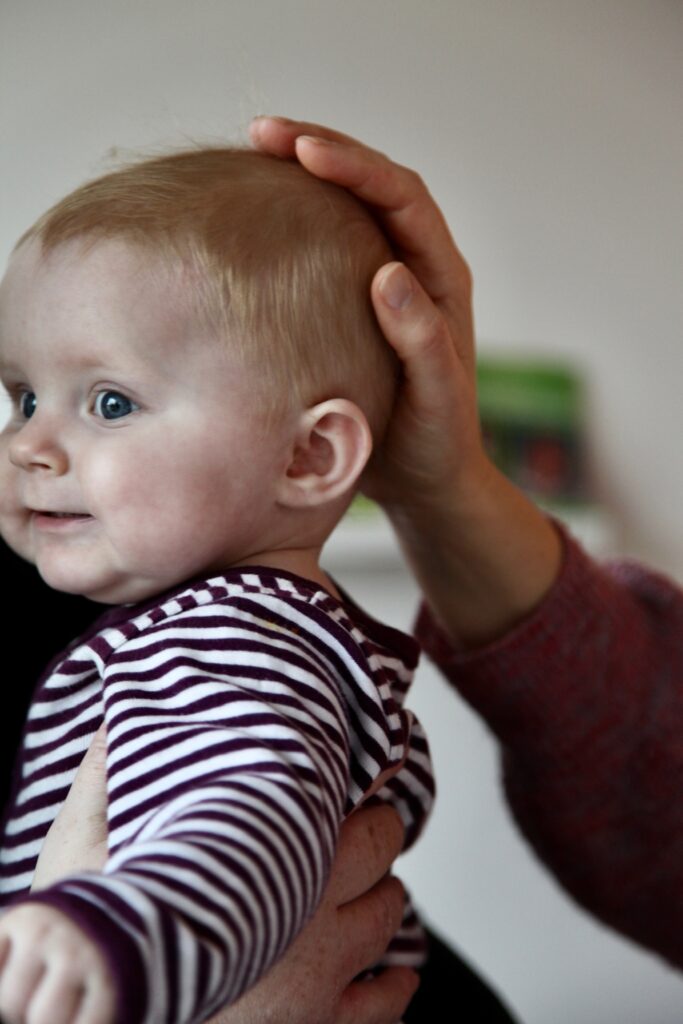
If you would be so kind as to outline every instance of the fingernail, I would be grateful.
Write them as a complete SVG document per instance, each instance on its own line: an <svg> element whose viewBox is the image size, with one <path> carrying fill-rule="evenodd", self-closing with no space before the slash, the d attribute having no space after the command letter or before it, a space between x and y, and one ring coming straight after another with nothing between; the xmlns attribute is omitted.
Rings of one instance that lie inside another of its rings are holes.
<svg viewBox="0 0 683 1024"><path fill-rule="evenodd" d="M379 283L379 291L388 306L397 311L404 310L411 302L414 292L414 288L411 276L403 264L395 263L386 270Z"/></svg>
<svg viewBox="0 0 683 1024"><path fill-rule="evenodd" d="M265 119L274 121L285 125L293 123L290 119L279 115L261 114L256 114L251 120L263 120Z"/></svg>
<svg viewBox="0 0 683 1024"><path fill-rule="evenodd" d="M296 140L298 142L303 140L319 146L334 146L338 144L330 140L315 136L307 135L299 135Z"/></svg>

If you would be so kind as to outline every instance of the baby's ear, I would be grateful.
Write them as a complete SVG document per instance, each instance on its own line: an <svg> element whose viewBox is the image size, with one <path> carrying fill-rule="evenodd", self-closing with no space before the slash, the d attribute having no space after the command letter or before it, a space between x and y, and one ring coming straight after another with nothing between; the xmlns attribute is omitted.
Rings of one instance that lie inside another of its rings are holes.
<svg viewBox="0 0 683 1024"><path fill-rule="evenodd" d="M282 505L292 508L312 507L328 503L352 491L368 460L372 449L372 436L365 414L352 402L345 399L330 399L306 410L301 414L288 466L278 485L278 500Z"/></svg>

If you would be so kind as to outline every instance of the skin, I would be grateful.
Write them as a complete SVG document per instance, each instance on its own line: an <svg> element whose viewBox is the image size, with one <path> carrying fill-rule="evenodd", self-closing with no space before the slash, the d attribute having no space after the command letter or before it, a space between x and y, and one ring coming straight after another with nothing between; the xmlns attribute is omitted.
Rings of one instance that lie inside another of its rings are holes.
<svg viewBox="0 0 683 1024"><path fill-rule="evenodd" d="M366 471L365 490L384 505L429 603L456 644L475 647L504 634L540 602L558 574L561 558L559 538L543 516L491 464L483 451L477 422L474 376L474 336L471 306L471 275L425 185L415 173L353 139L317 125L278 118L257 118L251 125L252 144L283 158L297 159L313 174L345 186L370 205L392 242L399 261L379 270L372 284L372 299L381 327L403 363L404 380L393 421L383 445ZM243 1001L216 1019L214 1024L257 1020L314 1024L390 1024L399 1018L415 982L410 972L396 971L366 985L349 987L341 997L329 971L372 936L383 949L387 938L369 904L358 899L351 904L357 911L352 934L312 931L310 960L283 958L281 983L267 990L268 976L246 998L263 999L261 1014L238 1016ZM362 877L366 884L379 879L376 860ZM348 842L360 849L367 836L360 828ZM330 935L335 935L333 963L325 952ZM305 981L314 967L316 980L314 993ZM308 928L298 940L305 943Z"/></svg>
<svg viewBox="0 0 683 1024"><path fill-rule="evenodd" d="M342 825L335 863L323 899L309 924L266 976L239 1001L213 1017L209 1024L338 1024L388 1024L399 1019L417 986L417 974L406 968L389 968L380 978L356 983L353 979L369 965L377 961L400 924L405 896L400 882L387 873L403 844L403 828L397 814L387 806L357 811ZM102 868L107 856L107 840L105 773L106 741L103 726L97 733L81 765L64 806L53 824L40 854L32 889L39 890L70 873Z"/></svg>
<svg viewBox="0 0 683 1024"><path fill-rule="evenodd" d="M257 563L288 568L324 582L317 564L320 545L339 512L337 500L351 489L372 447L367 423L353 404L336 399L307 410L292 406L266 428L265 403L255 402L256 371L242 368L228 346L205 334L181 298L176 280L122 240L111 239L86 249L80 241L63 244L42 259L38 241L27 242L15 255L0 288L0 376L13 402L13 415L0 436L0 532L12 549L34 564L50 587L108 603L134 602L161 593L178 582L240 564ZM313 465L306 455L313 436L324 454Z"/></svg>
<svg viewBox="0 0 683 1024"><path fill-rule="evenodd" d="M304 409L293 400L276 422L254 398L257 372L239 365L229 346L203 334L172 274L120 239L85 246L79 241L62 244L44 257L36 240L20 246L0 287L0 377L12 401L12 415L0 438L0 534L17 553L35 564L44 580L56 589L106 603L137 602L193 577L220 573L237 564L285 568L335 590L318 565L319 549L350 497L371 451L371 434L363 413L347 399L332 399ZM0 919L0 1017L10 1024L107 1024L115 1018L114 994L108 966L91 938L59 911L42 903L13 906Z"/></svg>
<svg viewBox="0 0 683 1024"><path fill-rule="evenodd" d="M251 122L251 139L256 147L284 158L295 158L313 174L346 187L372 208L400 260L379 270L372 284L372 301L382 329L401 360L404 374L403 386L387 437L371 462L365 477L365 491L381 503L391 520L425 597L455 644L475 648L503 635L537 606L556 579L561 561L561 545L555 530L538 509L493 466L483 449L477 416L471 274L450 233L442 214L418 174L349 137L309 122L263 117Z"/></svg>

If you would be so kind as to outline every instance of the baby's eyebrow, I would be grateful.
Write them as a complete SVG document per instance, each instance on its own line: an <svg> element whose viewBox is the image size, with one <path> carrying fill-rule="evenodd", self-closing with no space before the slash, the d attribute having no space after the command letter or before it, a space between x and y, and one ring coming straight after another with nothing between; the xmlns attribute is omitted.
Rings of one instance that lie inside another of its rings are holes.
<svg viewBox="0 0 683 1024"><path fill-rule="evenodd" d="M0 378L3 382L20 380L26 378L26 372L22 367L15 359L6 356L3 352L1 341L0 344Z"/></svg>

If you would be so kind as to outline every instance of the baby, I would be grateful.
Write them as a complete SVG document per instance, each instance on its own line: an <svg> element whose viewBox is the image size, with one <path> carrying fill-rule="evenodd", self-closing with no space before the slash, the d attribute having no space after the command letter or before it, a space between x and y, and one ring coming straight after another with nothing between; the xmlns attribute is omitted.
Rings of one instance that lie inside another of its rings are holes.
<svg viewBox="0 0 683 1024"><path fill-rule="evenodd" d="M0 289L0 376L12 401L12 415L0 438L0 529L9 546L34 563L49 586L114 606L48 668L33 697L0 851L0 1017L12 1024L195 1024L240 995L280 956L315 908L324 886L341 820L374 791L397 807L412 843L432 802L433 786L426 741L402 704L418 655L412 639L371 619L336 589L319 565L320 549L347 507L391 412L397 367L370 311L369 280L392 255L371 216L352 197L289 163L245 150L195 149L136 163L83 186L47 212L19 241ZM106 722L109 849L105 868L30 891L38 854L94 734ZM410 911L385 962L418 965L422 957L421 929ZM382 786L382 773L407 758L399 773Z"/></svg>

